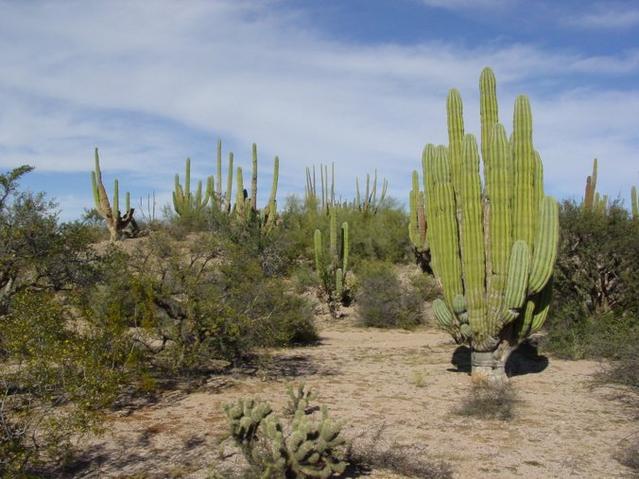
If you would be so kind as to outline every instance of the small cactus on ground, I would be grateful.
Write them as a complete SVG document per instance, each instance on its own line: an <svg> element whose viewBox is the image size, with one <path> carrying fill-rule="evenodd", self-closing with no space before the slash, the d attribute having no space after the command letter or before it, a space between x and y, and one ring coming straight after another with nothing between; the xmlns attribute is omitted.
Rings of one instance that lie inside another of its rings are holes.
<svg viewBox="0 0 639 479"><path fill-rule="evenodd" d="M99 157L98 148L95 148L95 168L91 175L92 188L95 208L105 221L110 234L111 241L116 241L121 239L126 229L130 227L132 230L131 235L135 235L138 229L133 216L135 210L130 207L130 194L127 192L125 196L125 214L122 215L119 208L119 184L117 179L114 180L114 187L112 199L113 203L111 203L103 183Z"/></svg>
<svg viewBox="0 0 639 479"><path fill-rule="evenodd" d="M305 479L319 478L326 479L343 473L347 465L345 441L341 434L342 425L331 419L325 406L321 408L321 417L317 420L312 413L317 408L311 408L307 402L299 401L293 418L289 425L284 425L273 413L269 404L252 399L240 399L238 402L226 405L224 409L230 424L231 437L242 451L248 463L259 470L259 477L263 479L277 479L282 478Z"/></svg>
<svg viewBox="0 0 639 479"><path fill-rule="evenodd" d="M336 315L339 304L344 303L348 297L348 291L346 285L349 261L349 231L347 222L342 223L340 230L340 237L338 243L337 224L337 215L336 208L332 207L330 212L329 241L329 248L327 253L323 245L321 230L316 229L314 235L314 241L315 263L317 273L321 281L324 291L328 298L329 306L333 315Z"/></svg>
<svg viewBox="0 0 639 479"><path fill-rule="evenodd" d="M311 402L318 398L315 392L312 388L308 388L304 383L300 383L296 388L291 385L287 386L287 393L289 397L289 401L285 411L290 414L294 414L300 408L306 412L309 408Z"/></svg>

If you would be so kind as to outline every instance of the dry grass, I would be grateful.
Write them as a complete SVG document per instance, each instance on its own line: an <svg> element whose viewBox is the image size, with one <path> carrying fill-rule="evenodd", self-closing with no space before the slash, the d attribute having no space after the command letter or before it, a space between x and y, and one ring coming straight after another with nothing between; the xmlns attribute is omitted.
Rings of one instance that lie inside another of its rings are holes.
<svg viewBox="0 0 639 479"><path fill-rule="evenodd" d="M346 477L361 477L363 471L371 469L379 469L384 470L407 477L425 479L449 479L453 478L451 466L443 461L429 461L427 458L430 453L425 446L417 445L405 445L392 441L383 440L384 430L384 425L375 432L372 438L353 443L349 452L349 460L351 467Z"/></svg>
<svg viewBox="0 0 639 479"><path fill-rule="evenodd" d="M507 382L495 383L483 380L473 381L470 394L464 399L459 407L455 412L459 415L473 417L481 419L495 419L506 421L513 419L515 415L515 407L518 401L516 393L511 384Z"/></svg>

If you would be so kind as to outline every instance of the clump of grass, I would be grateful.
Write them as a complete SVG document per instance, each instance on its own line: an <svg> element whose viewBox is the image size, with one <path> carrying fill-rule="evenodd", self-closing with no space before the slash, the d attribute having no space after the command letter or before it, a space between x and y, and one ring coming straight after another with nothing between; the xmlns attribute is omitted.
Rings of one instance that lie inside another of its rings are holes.
<svg viewBox="0 0 639 479"><path fill-rule="evenodd" d="M383 469L405 477L429 479L449 479L453 477L451 466L443 461L427 461L428 451L426 447L421 445L403 445L393 441L386 441L382 439L385 427L381 426L371 438L352 444L348 457L352 469L362 472L372 469Z"/></svg>
<svg viewBox="0 0 639 479"><path fill-rule="evenodd" d="M506 421L513 419L515 415L515 406L518 401L516 393L511 384L507 382L493 382L485 380L478 380L473 382L472 388L469 396L464 399L459 407L455 412L459 415L484 419L495 419Z"/></svg>
<svg viewBox="0 0 639 479"><path fill-rule="evenodd" d="M427 375L420 371L414 371L412 377L412 382L416 387L421 388L426 386L427 384L426 379Z"/></svg>

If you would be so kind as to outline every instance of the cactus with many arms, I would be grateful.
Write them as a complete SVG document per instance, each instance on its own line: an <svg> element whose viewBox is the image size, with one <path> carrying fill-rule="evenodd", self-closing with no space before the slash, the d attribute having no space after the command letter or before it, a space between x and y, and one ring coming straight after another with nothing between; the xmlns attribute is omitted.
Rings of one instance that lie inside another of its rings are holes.
<svg viewBox="0 0 639 479"><path fill-rule="evenodd" d="M276 156L274 160L271 192L266 206L260 210L257 208L258 164L256 144L252 144L252 164L251 187L250 197L248 192L244 187L243 173L241 167L237 167L236 179L237 183L236 202L234 208L235 213L238 218L247 221L258 219L261 228L266 232L270 231L276 223L277 215L277 204L276 199L279 175L279 157Z"/></svg>
<svg viewBox="0 0 639 479"><path fill-rule="evenodd" d="M319 207L321 212L328 215L330 211L336 204L335 197L335 169L334 162L331 166L331 173L329 178L328 165L319 164L320 176L320 191L318 196L317 180L316 175L316 170L314 164L312 168L306 167L305 203L307 209L314 211Z"/></svg>
<svg viewBox="0 0 639 479"><path fill-rule="evenodd" d="M541 158L532 143L532 118L528 97L518 96L515 104L512 140L508 140L505 129L498 121L495 77L488 67L482 73L480 81L481 143L484 177L483 186L479 172L480 155L474 135L464 134L461 98L457 90L450 90L447 103L449 138L449 147L427 145L423 154L426 189L426 215L429 221L428 235L434 271L442 287L444 297L435 301L433 308L439 324L451 334L457 342L470 344L473 373L503 379L505 363L511 351L530 334L539 330L547 317L552 286L551 279L558 247L558 206L554 199L544 194Z"/></svg>
<svg viewBox="0 0 639 479"><path fill-rule="evenodd" d="M111 241L116 241L121 238L124 230L130 225L137 231L137 226L133 217L134 209L130 207L130 195L127 191L125 198L125 213L122 217L119 207L119 184L117 179L114 179L113 204L110 203L109 198L103 183L99 157L98 148L95 148L95 168L91 175L92 188L95 208L105 221L110 234Z"/></svg>
<svg viewBox="0 0 639 479"><path fill-rule="evenodd" d="M366 174L365 190L363 198L360 193L359 177L356 177L356 195L354 205L354 207L365 214L371 213L373 214L377 213L379 207L383 202L386 196L388 187L388 180L384 178L382 181L381 192L378 199L377 194L377 187L378 181L377 170L375 170L371 185L371 178L370 174Z"/></svg>
<svg viewBox="0 0 639 479"><path fill-rule="evenodd" d="M209 202L214 196L214 180L213 176L208 176L206 184L206 189L203 193L202 180L198 181L197 187L194 194L191 191L191 161L188 157L186 161L184 183L184 188L181 184L179 174L175 175L175 188L172 196L174 209L179 216L185 218L193 218L203 213Z"/></svg>
<svg viewBox="0 0 639 479"><path fill-rule="evenodd" d="M327 254L323 246L321 230L316 229L314 235L314 249L316 270L329 301L329 307L334 316L337 312L337 307L347 299L347 289L345 285L348 270L349 250L349 231L347 222L342 223L340 230L340 240L338 244L337 225L337 220L336 207L330 208L329 235L329 249Z"/></svg>

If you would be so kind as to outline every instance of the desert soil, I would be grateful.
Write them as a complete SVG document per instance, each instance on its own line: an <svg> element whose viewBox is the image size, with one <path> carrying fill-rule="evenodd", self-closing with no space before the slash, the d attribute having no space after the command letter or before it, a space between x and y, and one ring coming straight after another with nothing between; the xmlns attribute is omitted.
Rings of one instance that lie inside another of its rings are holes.
<svg viewBox="0 0 639 479"><path fill-rule="evenodd" d="M82 459L68 477L158 478L177 477L207 478L215 464L241 463L239 457L230 453L228 444L219 444L227 430L222 406L241 397L254 396L269 400L278 412L287 402L286 385L303 382L319 390L321 403L328 405L333 416L346 419L345 433L348 438L363 444L382 428L382 441L422 448L421 460L449 464L454 478L507 478L520 477L543 478L605 478L628 477L631 472L613 458L620 444L636 430L627 392L593 384L592 378L602 366L593 361L567 361L551 358L543 371L519 375L511 379L519 397L514 418L509 421L475 419L455 414L461 400L468 394L471 384L468 374L457 370L450 362L456 347L446 334L430 328L410 332L359 328L346 322L324 322L319 346L270 351L258 367L221 376L213 376L202 386L192 391L176 390L162 394L156 402L114 412L106 427L108 434L84 441ZM358 476L377 479L405 477L375 468Z"/></svg>

